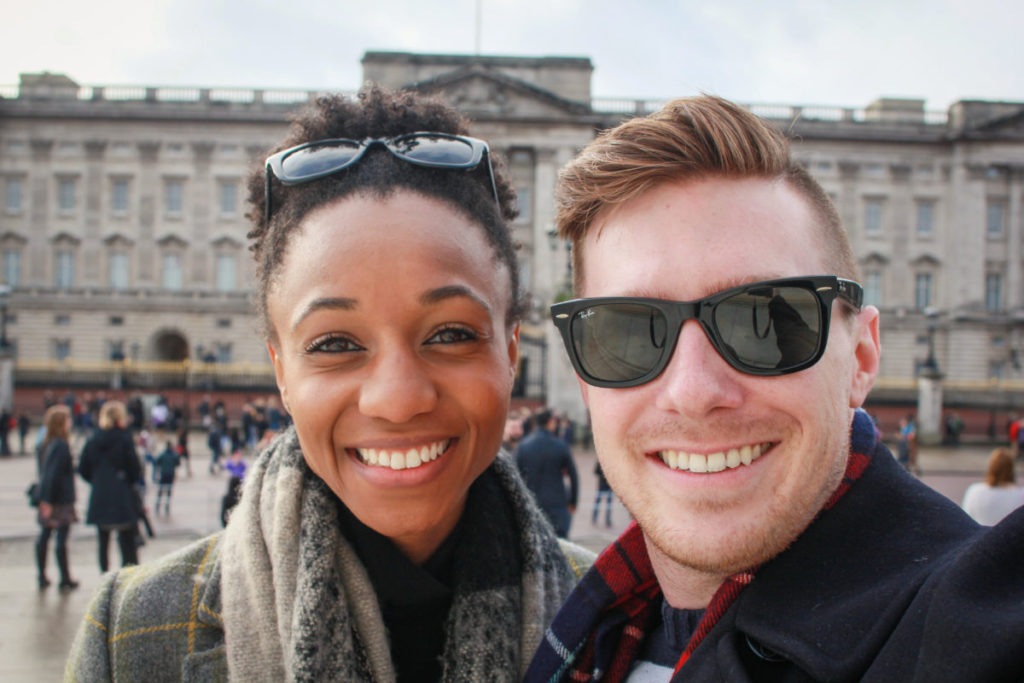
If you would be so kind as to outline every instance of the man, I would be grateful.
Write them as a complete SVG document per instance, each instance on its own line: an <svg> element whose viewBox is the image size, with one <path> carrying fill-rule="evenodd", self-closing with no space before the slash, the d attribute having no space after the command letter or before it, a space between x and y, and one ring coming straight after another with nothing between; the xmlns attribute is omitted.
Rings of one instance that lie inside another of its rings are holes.
<svg viewBox="0 0 1024 683"><path fill-rule="evenodd" d="M561 538L567 538L578 495L578 476L569 446L555 434L559 424L559 418L549 409L542 409L535 417L536 427L518 445L515 452L515 459L519 470L527 486L533 494L538 504L551 522L557 535ZM568 476L571 488L566 492L565 480Z"/></svg>
<svg viewBox="0 0 1024 683"><path fill-rule="evenodd" d="M677 681L848 680L882 681L1018 680L1024 671L1024 516L1018 514L992 530L977 526L950 501L919 483L895 464L861 407L877 375L880 352L877 309L864 305L851 246L828 196L790 156L785 138L743 109L722 99L707 96L675 101L648 118L634 119L597 138L559 177L559 233L572 241L577 300L552 306L590 411L597 454L604 473L636 521L597 561L555 619L529 670L527 680Z"/></svg>

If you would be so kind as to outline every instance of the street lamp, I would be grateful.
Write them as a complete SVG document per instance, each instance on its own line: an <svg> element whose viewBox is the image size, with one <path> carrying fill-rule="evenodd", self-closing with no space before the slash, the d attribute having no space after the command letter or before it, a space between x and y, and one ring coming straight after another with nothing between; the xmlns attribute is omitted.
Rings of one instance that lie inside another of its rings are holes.
<svg viewBox="0 0 1024 683"><path fill-rule="evenodd" d="M927 333L928 355L922 367L935 373L939 372L939 368L935 353L935 335L937 327L937 320L939 316L939 312L937 308L929 306L924 309L924 314L927 319Z"/></svg>
<svg viewBox="0 0 1024 683"><path fill-rule="evenodd" d="M8 317L7 312L12 289L10 285L0 285L0 352L7 350L9 345L7 337L7 327Z"/></svg>

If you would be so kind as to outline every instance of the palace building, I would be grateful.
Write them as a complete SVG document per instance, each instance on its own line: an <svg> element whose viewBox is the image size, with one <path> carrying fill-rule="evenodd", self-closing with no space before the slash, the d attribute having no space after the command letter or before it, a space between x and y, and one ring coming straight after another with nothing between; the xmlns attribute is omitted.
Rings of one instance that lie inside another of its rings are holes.
<svg viewBox="0 0 1024 683"><path fill-rule="evenodd" d="M22 74L19 84L0 88L0 280L10 288L0 293L4 334L15 360L15 385L144 388L175 379L186 387L274 390L273 377L252 309L243 184L248 172L284 134L290 113L319 93L306 91L136 86L83 86L65 74ZM873 400L899 402L913 400L915 376L931 353L945 377L947 401L1003 409L1024 404L1024 206L1024 102L959 101L944 112L927 111L921 99L881 98L861 108L748 104L751 110L792 137L795 154L830 192L850 233L860 263L867 301L882 310L882 373ZM523 362L516 394L583 415L578 389L546 311L550 302L569 295L569 253L553 232L553 191L558 170L601 129L659 108L665 101L598 98L591 93L592 64L588 58L468 56L367 52L362 60L364 80L440 95L474 119L474 134L487 139L509 168L519 194L521 214L514 224L523 278L534 305L523 331Z"/></svg>

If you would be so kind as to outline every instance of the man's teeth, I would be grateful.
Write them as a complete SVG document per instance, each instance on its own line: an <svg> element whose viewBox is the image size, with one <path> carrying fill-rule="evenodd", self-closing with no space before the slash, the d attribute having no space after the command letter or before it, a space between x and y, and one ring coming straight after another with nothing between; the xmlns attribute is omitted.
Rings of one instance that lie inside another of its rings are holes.
<svg viewBox="0 0 1024 683"><path fill-rule="evenodd" d="M444 440L420 447L402 450L395 450L364 448L357 448L356 451L363 463L374 466L387 467L397 470L414 468L436 459L439 455L447 450L451 440Z"/></svg>
<svg viewBox="0 0 1024 683"><path fill-rule="evenodd" d="M761 444L750 445L709 454L691 453L667 450L659 453L663 462L673 469L689 471L695 473L714 473L750 464L771 446L770 442Z"/></svg>

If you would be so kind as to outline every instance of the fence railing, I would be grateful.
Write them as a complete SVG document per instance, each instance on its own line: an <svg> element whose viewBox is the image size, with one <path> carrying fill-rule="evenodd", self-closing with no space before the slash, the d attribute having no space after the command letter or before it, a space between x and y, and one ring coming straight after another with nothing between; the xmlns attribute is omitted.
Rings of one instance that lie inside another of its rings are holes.
<svg viewBox="0 0 1024 683"><path fill-rule="evenodd" d="M151 390L181 388L211 391L216 390L275 390L276 386L273 369L270 364L240 363L170 362L112 361L108 362L62 361L41 361L19 360L15 366L15 386L32 386L51 387L56 386Z"/></svg>

